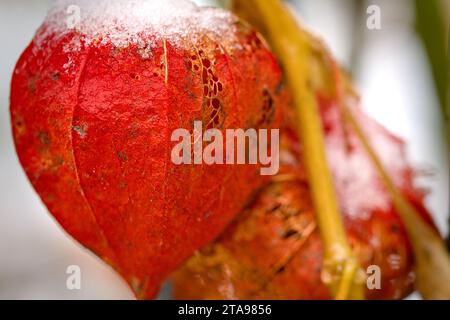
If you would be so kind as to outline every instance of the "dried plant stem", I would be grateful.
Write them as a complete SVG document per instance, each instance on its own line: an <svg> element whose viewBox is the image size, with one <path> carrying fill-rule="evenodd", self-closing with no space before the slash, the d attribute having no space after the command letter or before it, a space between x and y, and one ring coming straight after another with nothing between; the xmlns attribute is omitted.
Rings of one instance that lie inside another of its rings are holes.
<svg viewBox="0 0 450 320"><path fill-rule="evenodd" d="M324 254L323 279L328 285L335 299L363 299L363 283L359 263L348 242L338 205L330 170L327 163L325 150L324 135L316 99L310 83L308 63L311 53L309 40L299 28L295 20L279 0L234 0L233 4L235 11L249 21L255 24L266 37L283 65L287 82L291 89L297 116L297 129L304 151L304 161L310 184L314 205L316 209L318 224L324 245Z"/></svg>
<svg viewBox="0 0 450 320"><path fill-rule="evenodd" d="M423 220L417 211L402 195L398 190L385 170L383 165L371 146L349 107L344 105L342 109L345 117L360 140L388 190L393 200L396 210L400 216L405 226L414 251L415 259L416 285L419 291L425 299L450 299L450 257L446 247L441 237L427 224Z"/></svg>

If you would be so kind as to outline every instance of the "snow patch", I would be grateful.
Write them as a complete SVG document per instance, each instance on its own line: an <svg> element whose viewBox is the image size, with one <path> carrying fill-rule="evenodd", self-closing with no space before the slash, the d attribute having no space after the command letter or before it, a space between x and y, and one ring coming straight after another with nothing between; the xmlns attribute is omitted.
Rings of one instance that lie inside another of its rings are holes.
<svg viewBox="0 0 450 320"><path fill-rule="evenodd" d="M354 149L349 152L346 147L345 140L340 134L329 135L326 141L328 162L333 173L337 196L342 209L349 217L365 220L370 219L374 210L388 211L392 205L392 200L371 160L357 137L353 133L347 136ZM408 183L405 172L409 171L403 144L377 123L363 114L359 108L354 108L353 112L357 118L374 150L379 156L382 163L396 186L401 189L406 187ZM339 123L338 110L328 117L335 117L333 123Z"/></svg>
<svg viewBox="0 0 450 320"><path fill-rule="evenodd" d="M48 14L42 30L38 35L36 41L43 40L50 36L59 37L75 30L81 35L80 43L87 45L94 43L111 43L118 47L126 47L132 44L136 44L143 48L155 45L162 39L178 47L188 44L193 44L202 37L206 36L215 41L226 42L237 42L235 35L235 23L237 19L234 15L222 9L209 7L200 7L188 0L56 0L55 4ZM79 50L80 45L75 43L69 50ZM75 7L80 10L71 10ZM72 15L77 14L78 18Z"/></svg>

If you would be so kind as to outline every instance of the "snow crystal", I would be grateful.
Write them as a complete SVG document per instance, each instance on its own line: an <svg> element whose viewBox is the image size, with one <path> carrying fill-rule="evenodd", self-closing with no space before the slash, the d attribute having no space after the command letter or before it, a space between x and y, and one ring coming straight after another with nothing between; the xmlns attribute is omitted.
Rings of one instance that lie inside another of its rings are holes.
<svg viewBox="0 0 450 320"><path fill-rule="evenodd" d="M374 209L389 210L390 200L389 196L381 186L377 186L378 174L366 154L360 150L354 152L348 153L342 145L341 139L328 139L327 144L328 157L330 166L333 172L336 185L336 192L343 210L351 217L365 220L370 218Z"/></svg>
<svg viewBox="0 0 450 320"><path fill-rule="evenodd" d="M199 7L189 0L56 0L55 4L49 12L42 32L37 37L43 39L50 35L61 36L75 29L83 36L83 43L87 44L99 41L103 43L109 42L118 47L125 47L131 44L138 44L143 48L147 47L149 41L157 41L163 39L175 46L180 46L183 42L194 43L200 36L206 36L216 41L235 42L235 36L234 24L237 18L227 11L218 8L206 7Z"/></svg>
<svg viewBox="0 0 450 320"><path fill-rule="evenodd" d="M328 161L334 175L337 195L342 209L352 218L357 218L365 220L370 219L374 210L389 210L392 204L392 200L385 188L374 165L356 136L352 134L347 137L356 148L352 152L348 152L342 137L334 134L326 138ZM353 110L359 122L363 124L364 131L375 152L379 155L380 159L395 185L401 188L408 184L404 172L409 169L405 159L404 145L377 123L363 114L357 107ZM338 117L337 113L331 116ZM336 118L334 122L341 121Z"/></svg>

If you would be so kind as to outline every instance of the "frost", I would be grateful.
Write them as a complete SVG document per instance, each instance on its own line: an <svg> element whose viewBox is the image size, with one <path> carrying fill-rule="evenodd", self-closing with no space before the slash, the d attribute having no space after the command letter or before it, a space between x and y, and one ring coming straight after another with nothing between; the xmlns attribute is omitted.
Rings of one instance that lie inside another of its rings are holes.
<svg viewBox="0 0 450 320"><path fill-rule="evenodd" d="M68 58L70 59L63 65L63 69L66 71L71 68L74 64L72 59Z"/></svg>
<svg viewBox="0 0 450 320"><path fill-rule="evenodd" d="M207 7L199 7L189 0L56 0L55 4L48 14L41 32L39 32L36 41L42 40L50 36L57 37L76 31L82 35L78 41L87 45L94 43L111 43L118 47L126 47L133 43L143 47L156 46L157 42L163 39L175 46L181 46L186 44L194 44L202 37L208 37L215 41L237 44L234 26L237 18L230 13L222 9ZM76 11L80 18L75 20L68 8L79 7ZM81 43L72 43L70 51L78 51Z"/></svg>
<svg viewBox="0 0 450 320"><path fill-rule="evenodd" d="M351 152L347 151L342 136L332 136L326 139L328 162L334 174L337 195L342 209L352 218L357 218L365 220L370 219L375 210L388 211L392 205L392 200L385 188L374 165L355 135L348 136L355 149ZM405 152L403 143L397 140L377 123L367 118L359 109L355 108L355 113L360 123L364 124L364 131L375 151L379 156L388 173L397 187L402 188L408 186L408 179L404 173L408 170L408 165L405 160ZM338 117L337 113L331 116ZM340 121L337 117L334 122Z"/></svg>

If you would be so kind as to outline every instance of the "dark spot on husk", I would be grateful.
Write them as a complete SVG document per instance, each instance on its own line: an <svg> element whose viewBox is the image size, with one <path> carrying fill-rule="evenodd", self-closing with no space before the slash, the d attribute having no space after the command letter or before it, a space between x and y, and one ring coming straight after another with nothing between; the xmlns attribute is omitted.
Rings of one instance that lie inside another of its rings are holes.
<svg viewBox="0 0 450 320"><path fill-rule="evenodd" d="M290 229L288 230L282 234L282 238L285 239L287 239L293 236L298 234L298 232L296 230Z"/></svg>
<svg viewBox="0 0 450 320"><path fill-rule="evenodd" d="M36 91L38 76L34 76L30 78L28 82L28 91L33 94L36 92Z"/></svg>
<svg viewBox="0 0 450 320"><path fill-rule="evenodd" d="M116 153L118 154L117 155L119 159L119 160L123 161L127 161L128 159L127 155L124 152L120 151Z"/></svg>
<svg viewBox="0 0 450 320"><path fill-rule="evenodd" d="M281 267L277 269L276 274L279 274L284 272L286 268L285 266L281 266Z"/></svg>
<svg viewBox="0 0 450 320"><path fill-rule="evenodd" d="M40 131L38 135L38 137L40 141L43 145L47 146L51 144L51 141L47 133L42 131Z"/></svg>
<svg viewBox="0 0 450 320"><path fill-rule="evenodd" d="M56 81L59 80L60 76L59 72L52 72L50 76L52 80Z"/></svg>

